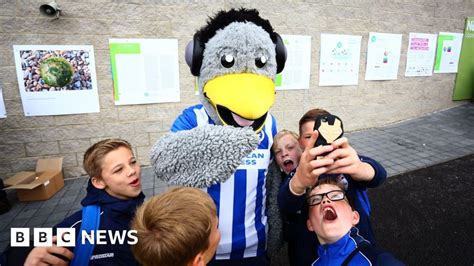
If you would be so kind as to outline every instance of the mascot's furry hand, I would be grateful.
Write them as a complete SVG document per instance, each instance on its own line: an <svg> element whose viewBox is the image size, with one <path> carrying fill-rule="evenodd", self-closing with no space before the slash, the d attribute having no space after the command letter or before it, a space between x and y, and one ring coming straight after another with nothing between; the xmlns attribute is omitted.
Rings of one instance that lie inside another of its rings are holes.
<svg viewBox="0 0 474 266"><path fill-rule="evenodd" d="M235 171L237 167L241 164L241 160L252 151L257 148L259 141L258 135L250 127L240 128L225 126L209 125L175 133L168 133L157 141L151 151L151 160L156 176L169 184L202 188L226 181Z"/></svg>

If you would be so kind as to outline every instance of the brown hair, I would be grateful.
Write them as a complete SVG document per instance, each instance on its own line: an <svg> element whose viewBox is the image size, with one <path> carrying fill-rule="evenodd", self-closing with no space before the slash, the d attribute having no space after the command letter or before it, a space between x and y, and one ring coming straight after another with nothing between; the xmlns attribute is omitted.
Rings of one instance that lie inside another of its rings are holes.
<svg viewBox="0 0 474 266"><path fill-rule="evenodd" d="M271 149L274 153L275 151L275 150L278 146L279 141L282 137L286 135L290 135L294 137L297 142L298 142L299 137L297 133L294 132L289 130L283 129L274 136L273 143Z"/></svg>
<svg viewBox="0 0 474 266"><path fill-rule="evenodd" d="M209 245L209 241L214 219L216 219L216 208L214 203L208 194L199 189L195 188L180 187L174 188L158 196L155 196L146 201L137 211L131 225L132 229L137 230L138 243L132 247L133 254L138 261L145 266L150 265L158 265L183 266L192 261L198 253L206 250Z"/></svg>
<svg viewBox="0 0 474 266"><path fill-rule="evenodd" d="M330 113L323 109L321 109L315 108L308 111L303 115L299 121L299 132L301 136L301 128L304 123L311 121L315 121L317 117L321 116L322 115L329 115Z"/></svg>
<svg viewBox="0 0 474 266"><path fill-rule="evenodd" d="M133 153L132 147L131 147L130 143L124 140L120 139L105 139L98 142L89 147L85 153L83 159L83 167L87 174L91 177L96 177L101 178L102 168L103 159L108 153L117 149L120 147L123 147L127 148Z"/></svg>

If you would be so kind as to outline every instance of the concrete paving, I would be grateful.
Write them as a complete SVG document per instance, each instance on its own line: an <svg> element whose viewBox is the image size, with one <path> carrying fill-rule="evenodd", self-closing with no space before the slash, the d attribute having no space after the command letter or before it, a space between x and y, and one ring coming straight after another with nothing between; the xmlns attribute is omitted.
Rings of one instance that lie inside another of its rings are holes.
<svg viewBox="0 0 474 266"><path fill-rule="evenodd" d="M346 133L351 144L360 154L369 156L376 159L386 167L389 176L397 175L444 162L467 155L474 154L474 103L468 103L460 106L440 111L424 116L387 126ZM0 216L0 250L4 249L10 242L10 227L51 227L69 215L81 208L80 201L85 195L85 189L87 182L87 177L79 177L72 179L65 180L65 187L49 200L27 203L18 201L12 191L7 194L13 207L9 212ZM159 194L167 189L167 185L155 177L150 166L144 166L142 171L143 189L146 196Z"/></svg>

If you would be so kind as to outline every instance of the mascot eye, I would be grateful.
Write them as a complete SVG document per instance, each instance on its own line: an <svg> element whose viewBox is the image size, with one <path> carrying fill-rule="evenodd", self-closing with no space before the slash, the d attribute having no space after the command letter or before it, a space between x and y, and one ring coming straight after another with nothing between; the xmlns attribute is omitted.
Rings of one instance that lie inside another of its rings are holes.
<svg viewBox="0 0 474 266"><path fill-rule="evenodd" d="M267 60L266 56L262 56L264 55L260 56L260 57L255 59L255 65L259 68L263 68L267 62Z"/></svg>
<svg viewBox="0 0 474 266"><path fill-rule="evenodd" d="M221 57L221 64L226 68L231 68L234 64L235 63L234 56L230 54L226 54Z"/></svg>

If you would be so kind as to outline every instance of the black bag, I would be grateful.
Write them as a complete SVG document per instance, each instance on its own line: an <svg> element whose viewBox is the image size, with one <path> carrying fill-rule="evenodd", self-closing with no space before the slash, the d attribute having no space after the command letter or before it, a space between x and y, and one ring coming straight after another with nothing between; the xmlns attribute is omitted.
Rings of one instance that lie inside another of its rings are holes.
<svg viewBox="0 0 474 266"><path fill-rule="evenodd" d="M9 211L11 208L11 206L7 198L6 192L3 190L4 186L3 180L1 178L0 180L0 215L5 213Z"/></svg>

